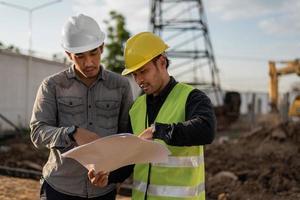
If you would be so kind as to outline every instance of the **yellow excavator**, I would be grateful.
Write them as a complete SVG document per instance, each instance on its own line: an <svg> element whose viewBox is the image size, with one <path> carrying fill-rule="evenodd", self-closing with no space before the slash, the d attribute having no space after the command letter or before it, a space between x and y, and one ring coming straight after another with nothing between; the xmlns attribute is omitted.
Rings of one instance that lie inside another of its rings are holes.
<svg viewBox="0 0 300 200"><path fill-rule="evenodd" d="M279 76L291 74L296 74L300 77L300 59L295 59L297 60L291 61L279 62L269 61L269 73L270 79L269 90L269 94L271 109L272 112L278 112L278 98L279 94L278 89L278 80ZM289 116L295 116L300 117L300 95L298 95L291 104L290 108L289 109ZM277 63L283 64L286 66L277 69L276 66Z"/></svg>

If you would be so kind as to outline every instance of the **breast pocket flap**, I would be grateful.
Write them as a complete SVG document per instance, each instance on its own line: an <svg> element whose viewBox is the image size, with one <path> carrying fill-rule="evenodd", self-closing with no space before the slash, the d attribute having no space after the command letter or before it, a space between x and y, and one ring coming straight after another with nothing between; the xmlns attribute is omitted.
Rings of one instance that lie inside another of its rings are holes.
<svg viewBox="0 0 300 200"><path fill-rule="evenodd" d="M119 106L119 102L117 101L96 101L96 107L97 107L103 110L113 110L118 108Z"/></svg>
<svg viewBox="0 0 300 200"><path fill-rule="evenodd" d="M63 105L66 106L71 107L75 107L79 106L83 104L83 102L81 98L63 97L64 98L59 98L58 101L58 103Z"/></svg>

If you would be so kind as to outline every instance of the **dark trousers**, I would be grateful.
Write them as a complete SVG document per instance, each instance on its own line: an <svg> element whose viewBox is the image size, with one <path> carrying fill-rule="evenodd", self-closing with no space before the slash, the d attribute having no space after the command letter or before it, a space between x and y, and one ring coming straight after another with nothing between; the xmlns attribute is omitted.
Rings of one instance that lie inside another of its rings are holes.
<svg viewBox="0 0 300 200"><path fill-rule="evenodd" d="M43 200L115 200L116 196L116 190L114 190L111 192L103 196L92 198L86 198L74 196L64 194L59 192L55 190L45 181L44 181L41 188L40 195L40 199Z"/></svg>

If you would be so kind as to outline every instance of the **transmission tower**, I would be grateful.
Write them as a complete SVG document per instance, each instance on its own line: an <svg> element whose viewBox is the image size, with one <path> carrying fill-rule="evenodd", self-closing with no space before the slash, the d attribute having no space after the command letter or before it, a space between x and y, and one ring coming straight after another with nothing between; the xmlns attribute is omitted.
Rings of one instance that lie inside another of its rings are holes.
<svg viewBox="0 0 300 200"><path fill-rule="evenodd" d="M150 20L152 31L163 38L163 39L170 47L167 54L172 63L169 70L171 74L182 81L195 86L209 92L213 92L215 95L215 100L217 104L220 104L220 81L209 34L206 16L204 10L202 0L151 0L151 20Z"/></svg>

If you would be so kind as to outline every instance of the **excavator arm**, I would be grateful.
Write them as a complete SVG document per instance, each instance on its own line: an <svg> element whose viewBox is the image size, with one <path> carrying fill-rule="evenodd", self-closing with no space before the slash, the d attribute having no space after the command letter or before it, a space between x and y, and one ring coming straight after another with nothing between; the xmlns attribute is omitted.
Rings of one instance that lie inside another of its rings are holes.
<svg viewBox="0 0 300 200"><path fill-rule="evenodd" d="M269 61L269 74L270 78L269 89L269 96L271 108L272 113L273 112L277 112L278 110L278 98L279 94L278 89L278 80L279 76L291 74L296 74L300 77L300 61L298 58L297 60L284 62L279 62L286 65L285 66L281 68L277 69L276 66L276 62L272 61ZM289 115L294 116L300 116L300 96L297 96L295 100L290 108L289 113Z"/></svg>

